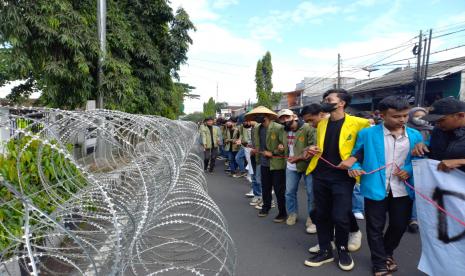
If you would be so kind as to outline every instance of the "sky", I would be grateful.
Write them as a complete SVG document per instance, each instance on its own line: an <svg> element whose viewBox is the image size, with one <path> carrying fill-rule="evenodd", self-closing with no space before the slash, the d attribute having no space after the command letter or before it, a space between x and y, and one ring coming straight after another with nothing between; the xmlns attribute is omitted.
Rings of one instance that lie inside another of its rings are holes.
<svg viewBox="0 0 465 276"><path fill-rule="evenodd" d="M201 111L203 103L212 97L216 100L237 104L256 100L254 76L256 63L268 50L272 54L274 91L281 92L293 91L296 84L306 77L335 77L337 70L337 54L341 53L343 77L367 78L367 73L360 68L373 64L391 64L377 67L383 69L372 73L371 77L379 76L398 66L407 66L409 61L394 62L400 59L409 58L412 65L415 61L412 51L420 30L426 31L433 28L433 38L431 46L431 53L437 51L465 44L465 0L351 0L327 1L277 0L171 0L172 9L182 6L189 14L196 27L196 31L190 33L194 43L189 50L187 62L180 71L181 80L197 88L192 92L200 95L200 100L185 100L185 113ZM465 47L430 55L432 62L461 56L465 56ZM372 53L392 48L396 49L376 54Z"/></svg>

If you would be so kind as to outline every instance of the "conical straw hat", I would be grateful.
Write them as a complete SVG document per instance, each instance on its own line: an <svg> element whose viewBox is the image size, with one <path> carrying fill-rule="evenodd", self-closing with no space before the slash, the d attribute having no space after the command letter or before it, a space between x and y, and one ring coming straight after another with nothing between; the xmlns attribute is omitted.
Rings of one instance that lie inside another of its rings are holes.
<svg viewBox="0 0 465 276"><path fill-rule="evenodd" d="M263 106L259 106L246 113L245 116L246 120L252 119L257 115L270 115L274 118L276 119L277 118L277 114L271 110Z"/></svg>

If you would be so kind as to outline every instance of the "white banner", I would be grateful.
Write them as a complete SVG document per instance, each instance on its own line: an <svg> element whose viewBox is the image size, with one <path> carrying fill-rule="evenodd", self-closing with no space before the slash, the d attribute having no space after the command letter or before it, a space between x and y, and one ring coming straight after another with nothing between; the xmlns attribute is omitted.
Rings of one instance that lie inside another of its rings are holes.
<svg viewBox="0 0 465 276"><path fill-rule="evenodd" d="M416 194L416 203L422 246L422 253L419 265L419 269L429 275L435 276L437 275L460 276L465 275L465 226L456 221L442 212L418 194ZM437 204L442 207L449 213L461 221L465 221L465 173L457 169L447 173L441 172L437 170L438 161L434 160L424 159L422 160L417 160L413 162L414 169L415 187L417 191L433 200Z"/></svg>

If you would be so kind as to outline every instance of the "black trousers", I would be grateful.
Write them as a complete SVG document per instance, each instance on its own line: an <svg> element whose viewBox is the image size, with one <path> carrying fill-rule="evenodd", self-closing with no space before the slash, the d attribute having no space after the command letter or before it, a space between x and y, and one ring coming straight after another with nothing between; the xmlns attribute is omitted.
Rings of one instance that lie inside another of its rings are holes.
<svg viewBox="0 0 465 276"><path fill-rule="evenodd" d="M204 168L205 172L209 167L209 171L211 172L214 170L216 158L218 153L218 148L214 147L211 149L206 149L204 152Z"/></svg>
<svg viewBox="0 0 465 276"><path fill-rule="evenodd" d="M337 248L343 247L347 248L349 231L358 231L358 227L352 213L352 194L355 183L355 179L349 177L344 180L333 181L329 180L325 180L314 177L313 182L315 208L313 218L316 225L319 245L322 250L330 250L330 243L333 239L333 230L335 233L335 240Z"/></svg>
<svg viewBox="0 0 465 276"><path fill-rule="evenodd" d="M262 210L267 212L271 209L272 193L272 189L274 189L277 200L279 215L286 216L287 214L285 204L285 185L286 181L285 170L270 170L270 167L261 166L261 179L262 191L263 205Z"/></svg>
<svg viewBox="0 0 465 276"><path fill-rule="evenodd" d="M386 258L393 255L393 251L397 248L405 231L410 219L413 201L407 196L394 198L391 193L383 200L377 201L365 198L365 208L366 226L367 238L371 253L372 264L375 269L386 267ZM387 214L389 215L389 224L385 233L383 234L386 222Z"/></svg>

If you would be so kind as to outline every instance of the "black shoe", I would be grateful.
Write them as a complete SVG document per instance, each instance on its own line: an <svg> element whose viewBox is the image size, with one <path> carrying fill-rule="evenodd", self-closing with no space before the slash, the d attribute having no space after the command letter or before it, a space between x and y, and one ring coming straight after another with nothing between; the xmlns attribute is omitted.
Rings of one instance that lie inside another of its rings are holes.
<svg viewBox="0 0 465 276"><path fill-rule="evenodd" d="M409 225L408 226L408 232L413 233L413 234L418 233L419 229L419 227L417 221L411 221Z"/></svg>
<svg viewBox="0 0 465 276"><path fill-rule="evenodd" d="M354 267L354 262L350 254L347 249L343 246L341 246L338 250L339 261L338 264L339 268L345 271L349 271L353 269Z"/></svg>
<svg viewBox="0 0 465 276"><path fill-rule="evenodd" d="M305 265L311 267L318 267L326 263L333 262L334 260L333 254L332 251L328 250L320 250L319 252L304 262Z"/></svg>
<svg viewBox="0 0 465 276"><path fill-rule="evenodd" d="M272 220L276 223L282 223L286 221L287 217L287 215L281 215L277 214L279 215L277 216Z"/></svg>
<svg viewBox="0 0 465 276"><path fill-rule="evenodd" d="M214 174L214 171L212 170L209 171L210 174Z"/></svg>
<svg viewBox="0 0 465 276"><path fill-rule="evenodd" d="M264 217L268 216L268 214L269 212L264 210L260 210L260 212L258 214L259 217Z"/></svg>

